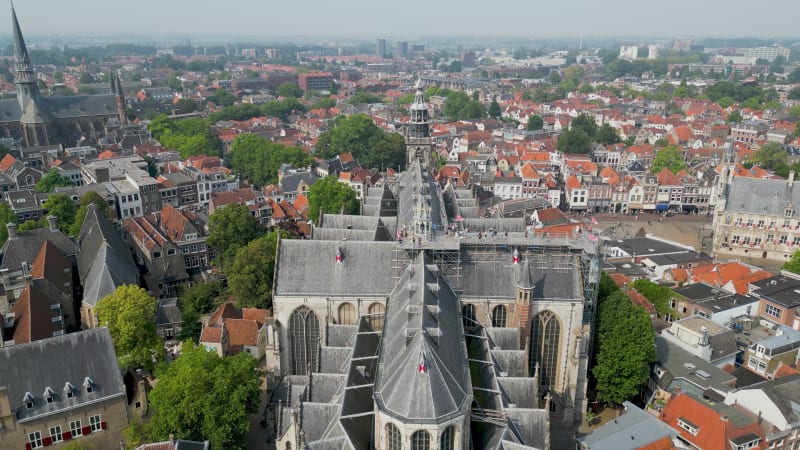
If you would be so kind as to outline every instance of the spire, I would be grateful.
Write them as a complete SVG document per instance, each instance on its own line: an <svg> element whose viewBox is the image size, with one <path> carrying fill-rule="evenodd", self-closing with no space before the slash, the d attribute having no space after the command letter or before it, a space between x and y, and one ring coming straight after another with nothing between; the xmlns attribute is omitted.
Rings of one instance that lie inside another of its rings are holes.
<svg viewBox="0 0 800 450"><path fill-rule="evenodd" d="M30 64L30 56L21 31L12 1L11 5L12 9L12 20L14 43L14 54L17 63L24 62Z"/></svg>

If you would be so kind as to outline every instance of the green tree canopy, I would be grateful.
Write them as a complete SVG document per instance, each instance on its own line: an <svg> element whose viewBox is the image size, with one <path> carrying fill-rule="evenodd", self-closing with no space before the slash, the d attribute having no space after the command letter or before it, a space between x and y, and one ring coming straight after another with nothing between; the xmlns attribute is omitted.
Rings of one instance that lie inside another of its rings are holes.
<svg viewBox="0 0 800 450"><path fill-rule="evenodd" d="M225 89L218 89L218 90L208 97L207 96L207 101L214 103L216 105L225 107L226 106L230 106L234 104L236 100L236 96L229 91Z"/></svg>
<svg viewBox="0 0 800 450"><path fill-rule="evenodd" d="M583 129L576 128L574 129L563 130L557 141L557 149L562 152L567 153L580 153L587 154L591 151L592 139Z"/></svg>
<svg viewBox="0 0 800 450"><path fill-rule="evenodd" d="M778 143L772 142L768 142L755 151L752 156L752 161L761 167L768 170L774 170L782 166L787 166L788 154Z"/></svg>
<svg viewBox="0 0 800 450"><path fill-rule="evenodd" d="M56 217L56 222L60 230L65 233L69 232L70 228L75 220L76 214L78 208L70 198L62 194L50 194L42 206L42 207L48 214Z"/></svg>
<svg viewBox="0 0 800 450"><path fill-rule="evenodd" d="M800 249L793 254L791 259L784 264L782 268L787 271L797 274L800 274Z"/></svg>
<svg viewBox="0 0 800 450"><path fill-rule="evenodd" d="M479 102L470 98L466 93L459 91L453 91L448 93L445 102L443 111L445 115L454 120L468 120L481 118L485 118L487 114L485 107Z"/></svg>
<svg viewBox="0 0 800 450"><path fill-rule="evenodd" d="M671 171L674 174L686 168L686 165L683 154L681 149L673 146L668 146L657 150L652 163L650 170L652 174L657 174L665 167Z"/></svg>
<svg viewBox="0 0 800 450"><path fill-rule="evenodd" d="M6 225L10 223L17 223L17 216L13 212L8 204L4 201L0 201L0 246L2 246L8 238L8 230Z"/></svg>
<svg viewBox="0 0 800 450"><path fill-rule="evenodd" d="M190 287L185 285L179 290L178 301L182 315L182 324L180 333L178 338L182 340L191 340L197 343L203 326L200 322L200 316L212 312L222 301L222 297L225 287L221 281L196 283Z"/></svg>
<svg viewBox="0 0 800 450"><path fill-rule="evenodd" d="M595 136L595 140L599 143L604 145L615 144L621 141L615 129L606 123L601 126L597 131Z"/></svg>
<svg viewBox="0 0 800 450"><path fill-rule="evenodd" d="M155 323L158 301L143 289L134 285L124 285L117 288L114 293L105 297L98 302L96 311L100 324L108 327L121 368L125 369L143 367L149 371L154 367L154 360L159 361L163 359L164 353L163 344L156 331Z"/></svg>
<svg viewBox="0 0 800 450"><path fill-rule="evenodd" d="M176 102L175 107L177 109L183 114L192 112L197 111L201 109L200 103L192 99L186 98L181 98Z"/></svg>
<svg viewBox="0 0 800 450"><path fill-rule="evenodd" d="M389 167L398 168L405 164L405 142L402 136L398 134L385 132L375 124L368 115L358 114L336 120L333 128L321 134L316 145L316 152L319 157L327 159L343 153L350 152L358 159L362 167L384 169Z"/></svg>
<svg viewBox="0 0 800 450"><path fill-rule="evenodd" d="M599 304L598 327L598 342L599 348L596 366L591 370L597 381L597 394L600 401L613 404L619 404L637 395L649 378L650 364L656 360L655 347L655 333L649 316L643 308L633 304L623 292L615 291Z"/></svg>
<svg viewBox="0 0 800 450"><path fill-rule="evenodd" d="M89 205L94 204L98 209L98 211L109 219L115 216L114 212L105 200L96 191L89 191L81 197L78 209L74 216L74 220L69 229L68 235L73 236L78 236L88 211Z"/></svg>
<svg viewBox="0 0 800 450"><path fill-rule="evenodd" d="M374 104L383 102L383 98L379 96L365 91L360 90L351 95L347 102L352 105L365 104Z"/></svg>
<svg viewBox="0 0 800 450"><path fill-rule="evenodd" d="M594 119L588 115L582 114L577 117L571 121L570 126L570 130L581 130L585 132L589 137L594 139L597 133L598 129L597 125Z"/></svg>
<svg viewBox="0 0 800 450"><path fill-rule="evenodd" d="M490 105L488 112L489 117L496 118L494 119L499 118L502 114L502 112L499 103L495 100L493 100Z"/></svg>
<svg viewBox="0 0 800 450"><path fill-rule="evenodd" d="M53 168L48 171L35 185L35 191L38 193L45 193L52 192L57 187L65 187L74 186L74 183L67 177L60 174L57 169Z"/></svg>
<svg viewBox="0 0 800 450"><path fill-rule="evenodd" d="M543 129L544 121L542 117L538 115L534 115L529 117L526 127L528 131L534 131Z"/></svg>
<svg viewBox="0 0 800 450"><path fill-rule="evenodd" d="M264 232L249 211L247 205L229 204L213 212L209 218L209 235L207 239L207 244L216 250L216 263L224 268L232 263L237 251L251 241L259 237Z"/></svg>
<svg viewBox="0 0 800 450"><path fill-rule="evenodd" d="M279 96L284 97L301 98L303 95L303 91L296 82L284 82L278 86L276 92Z"/></svg>
<svg viewBox="0 0 800 450"><path fill-rule="evenodd" d="M160 115L151 121L148 127L153 136L157 140L165 147L179 152L182 158L187 158L193 155L205 154L215 156L219 155L220 143L218 136L213 133L210 127L211 123L208 119L194 118L179 120L170 119L167 115Z"/></svg>
<svg viewBox="0 0 800 450"><path fill-rule="evenodd" d="M165 440L171 434L182 439L202 441L209 438L213 449L247 449L246 435L250 427L249 416L258 410L260 387L259 372L256 367L256 362L250 355L243 353L230 357L221 358L215 353L187 342L183 347L181 357L158 372L158 382L149 395L153 411L149 429L150 440Z"/></svg>
<svg viewBox="0 0 800 450"><path fill-rule="evenodd" d="M291 164L295 167L308 167L313 161L313 157L300 148L289 147L281 144L270 142L256 134L247 133L237 136L233 141L230 154L231 166L236 173L256 186L264 186L278 181L278 170L282 164Z"/></svg>
<svg viewBox="0 0 800 450"><path fill-rule="evenodd" d="M262 106L262 110L265 115L279 118L284 121L294 112L305 112L307 108L301 102L292 96L281 101L271 101L266 103Z"/></svg>
<svg viewBox="0 0 800 450"><path fill-rule="evenodd" d="M230 291L236 297L237 305L243 307L270 308L272 304L272 287L278 236L278 232L282 233L281 238L287 238L289 233L274 231L266 235L250 242L238 250L232 264L227 272Z"/></svg>
<svg viewBox="0 0 800 450"><path fill-rule="evenodd" d="M633 282L632 285L635 288L652 303L659 316L663 317L669 315L675 315L675 311L670 306L673 293L669 287L659 285L648 280L642 279Z"/></svg>
<svg viewBox="0 0 800 450"><path fill-rule="evenodd" d="M360 204L357 198L355 191L346 184L338 182L337 177L330 176L316 180L314 184L310 187L308 195L309 207L308 217L316 223L319 219L320 213L327 214L337 214L341 212L345 214L358 214L360 210Z"/></svg>

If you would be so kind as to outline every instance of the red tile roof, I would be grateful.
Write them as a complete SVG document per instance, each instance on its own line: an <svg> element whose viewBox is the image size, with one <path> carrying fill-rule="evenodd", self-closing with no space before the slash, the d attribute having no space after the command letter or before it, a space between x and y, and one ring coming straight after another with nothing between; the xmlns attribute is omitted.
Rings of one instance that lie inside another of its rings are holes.
<svg viewBox="0 0 800 450"><path fill-rule="evenodd" d="M0 171L5 172L6 172L13 166L16 161L16 159L9 153L8 152L0 161Z"/></svg>

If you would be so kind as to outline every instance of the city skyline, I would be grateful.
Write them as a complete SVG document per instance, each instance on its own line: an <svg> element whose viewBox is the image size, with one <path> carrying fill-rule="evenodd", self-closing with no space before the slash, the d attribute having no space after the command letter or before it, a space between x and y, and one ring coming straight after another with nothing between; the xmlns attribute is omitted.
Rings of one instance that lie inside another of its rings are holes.
<svg viewBox="0 0 800 450"><path fill-rule="evenodd" d="M603 3L576 1L571 4L538 4L516 1L504 4L494 15L484 7L474 7L449 0L434 3L411 0L377 6L365 0L347 0L335 3L312 0L286 3L276 7L249 0L240 1L230 7L205 7L186 0L163 2L142 0L129 7L110 7L107 1L83 0L77 8L73 3L50 0L29 0L15 5L22 29L30 36L93 36L110 34L135 36L184 35L189 38L209 36L245 36L279 40L300 37L352 37L357 38L384 37L390 40L412 40L422 36L435 37L460 36L541 38L616 37L670 37L686 35L696 37L746 37L779 38L798 36L792 14L771 14L771 20L742 24L749 17L741 12L753 5L740 0L696 2L681 0L643 10L641 3L630 0L617 0ZM777 0L769 3L770 9L800 12L796 3L786 0ZM11 7L0 8L0 23L5 24L4 36L11 36Z"/></svg>

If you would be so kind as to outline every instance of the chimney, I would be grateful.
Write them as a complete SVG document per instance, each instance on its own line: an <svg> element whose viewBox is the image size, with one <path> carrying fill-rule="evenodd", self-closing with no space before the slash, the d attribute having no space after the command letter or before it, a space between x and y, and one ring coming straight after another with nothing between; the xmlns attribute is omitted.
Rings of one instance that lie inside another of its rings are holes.
<svg viewBox="0 0 800 450"><path fill-rule="evenodd" d="M51 232L55 232L58 231L57 220L56 216L52 215L48 215L47 217L48 225L49 223L49 228Z"/></svg>
<svg viewBox="0 0 800 450"><path fill-rule="evenodd" d="M705 346L709 344L709 338L708 331L707 327L703 326L702 325L701 330L702 335L700 343L701 346Z"/></svg>
<svg viewBox="0 0 800 450"><path fill-rule="evenodd" d="M791 170L788 175L788 187L790 187L790 189L793 185L793 183L795 176L795 171Z"/></svg>
<svg viewBox="0 0 800 450"><path fill-rule="evenodd" d="M5 226L7 226L8 235L8 239L11 240L17 238L16 225L15 223L9 223Z"/></svg>

